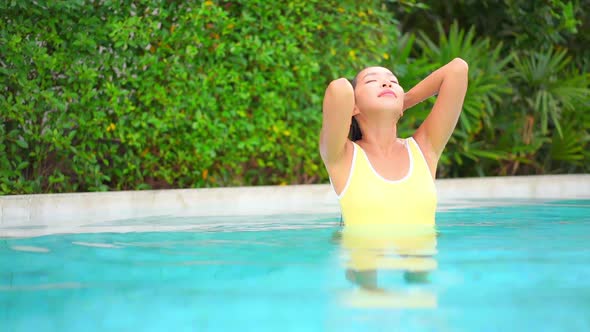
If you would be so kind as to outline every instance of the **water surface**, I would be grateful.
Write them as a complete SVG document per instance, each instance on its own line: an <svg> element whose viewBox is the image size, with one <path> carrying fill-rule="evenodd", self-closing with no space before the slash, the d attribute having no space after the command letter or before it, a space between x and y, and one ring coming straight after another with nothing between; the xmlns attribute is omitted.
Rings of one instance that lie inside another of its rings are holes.
<svg viewBox="0 0 590 332"><path fill-rule="evenodd" d="M164 331L383 331L590 331L590 200L505 202L497 206L445 209L437 214L437 232L421 237L397 236L392 247L365 239L361 247L351 246L341 234L338 217L314 216L274 216L197 220L167 217L120 221L125 224L196 225L182 231L110 233L106 227L103 233L58 234L37 237L0 239L0 318L3 331Z"/></svg>

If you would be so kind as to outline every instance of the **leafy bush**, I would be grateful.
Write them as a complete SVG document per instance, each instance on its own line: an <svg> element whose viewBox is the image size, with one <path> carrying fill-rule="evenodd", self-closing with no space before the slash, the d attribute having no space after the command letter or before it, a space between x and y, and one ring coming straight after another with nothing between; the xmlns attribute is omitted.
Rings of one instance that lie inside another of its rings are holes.
<svg viewBox="0 0 590 332"><path fill-rule="evenodd" d="M213 1L106 0L40 1L29 2L12 1L0 3L0 188L1 194L308 183L328 182L317 148L322 96L329 81L340 76L351 77L367 65L383 65L394 70L406 90L457 55L470 63L470 83L461 119L440 162L439 177L576 172L590 172L590 77L588 73L589 0L553 1L530 10L526 1L497 2L464 0L458 2L380 1L316 1L279 3L261 0ZM432 105L431 99L408 111L400 123L400 135L410 135L425 117Z"/></svg>
<svg viewBox="0 0 590 332"><path fill-rule="evenodd" d="M329 80L345 75L349 77L364 63L378 63L389 55L383 51L398 35L396 24L378 1L357 2L352 1L290 2L283 5L261 0L225 1L154 1L59 2L45 1L3 4L0 36L2 69L0 104L2 115L0 154L1 175L0 190L4 193L54 192L295 183L325 181L326 177L317 150L317 135L320 125L321 97Z"/></svg>

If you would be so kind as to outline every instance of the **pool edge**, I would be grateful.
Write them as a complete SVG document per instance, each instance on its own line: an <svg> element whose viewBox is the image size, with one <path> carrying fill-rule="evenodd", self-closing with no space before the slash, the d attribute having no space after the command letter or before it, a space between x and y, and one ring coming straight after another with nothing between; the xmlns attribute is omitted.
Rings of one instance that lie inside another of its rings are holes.
<svg viewBox="0 0 590 332"><path fill-rule="evenodd" d="M87 193L47 194L0 196L0 238L3 229L14 227L45 226L60 224L87 224L92 222L165 215L191 216L267 215L274 214L313 213L338 214L339 210L337 199L329 184L241 187L189 189L154 190ZM517 199L590 199L590 174L574 174L572 175L557 175L444 179L435 180L439 199L439 210L443 210L453 205L479 204L478 200Z"/></svg>

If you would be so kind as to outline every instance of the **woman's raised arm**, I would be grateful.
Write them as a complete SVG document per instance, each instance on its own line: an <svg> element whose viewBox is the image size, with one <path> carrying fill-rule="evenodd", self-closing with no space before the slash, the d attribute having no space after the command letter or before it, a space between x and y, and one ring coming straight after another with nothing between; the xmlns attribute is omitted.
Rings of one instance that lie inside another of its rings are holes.
<svg viewBox="0 0 590 332"><path fill-rule="evenodd" d="M418 129L415 134L416 140L421 141L423 149L427 147L430 156L433 156L438 161L456 125L461 112L468 85L468 64L463 60L459 58L455 58L447 64L435 71L406 93L404 99L404 110L409 108L429 97L438 94L437 98L432 110L425 120Z"/></svg>
<svg viewBox="0 0 590 332"><path fill-rule="evenodd" d="M345 78L340 78L330 83L325 92L323 103L323 114L322 127L320 135L320 151L322 158L327 165L332 165L342 160L346 146L350 126L355 104L353 87L349 81Z"/></svg>

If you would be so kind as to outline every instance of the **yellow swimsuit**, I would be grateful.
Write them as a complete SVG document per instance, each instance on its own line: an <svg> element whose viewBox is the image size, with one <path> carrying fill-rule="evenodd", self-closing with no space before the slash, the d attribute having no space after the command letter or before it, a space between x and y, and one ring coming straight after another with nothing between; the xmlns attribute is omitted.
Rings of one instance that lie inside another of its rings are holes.
<svg viewBox="0 0 590 332"><path fill-rule="evenodd" d="M432 177L425 159L418 145L412 137L405 140L409 156L409 171L402 179L391 181L384 178L378 174L372 166L366 154L360 146L353 142L354 150L350 174L344 189L338 197L345 226L370 225L391 225L402 226L409 225L434 226L437 201L436 190Z"/></svg>
<svg viewBox="0 0 590 332"><path fill-rule="evenodd" d="M344 189L338 197L345 226L342 231L342 244L350 253L349 267L357 270L380 269L430 270L436 267L436 262L427 257L436 253L435 216L437 198L435 185L425 159L418 145L413 138L407 138L405 142L409 157L409 171L402 179L390 181L379 175L374 169L362 148L354 142L353 158L349 177ZM398 258L386 257L390 254L416 257L414 258Z"/></svg>

